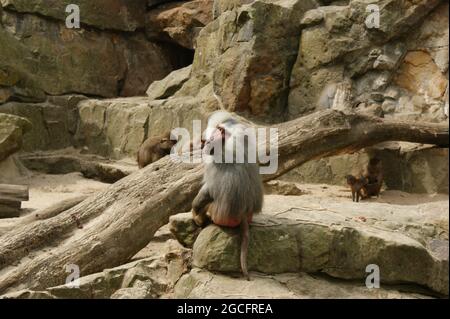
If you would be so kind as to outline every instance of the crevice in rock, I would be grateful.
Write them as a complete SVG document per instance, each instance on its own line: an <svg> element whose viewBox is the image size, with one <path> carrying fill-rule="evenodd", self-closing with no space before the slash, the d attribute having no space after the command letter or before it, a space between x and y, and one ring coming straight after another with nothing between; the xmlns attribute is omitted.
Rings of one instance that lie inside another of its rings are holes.
<svg viewBox="0 0 450 319"><path fill-rule="evenodd" d="M170 42L157 42L168 56L173 69L175 70L183 68L192 64L194 59L195 51L184 47L180 45Z"/></svg>

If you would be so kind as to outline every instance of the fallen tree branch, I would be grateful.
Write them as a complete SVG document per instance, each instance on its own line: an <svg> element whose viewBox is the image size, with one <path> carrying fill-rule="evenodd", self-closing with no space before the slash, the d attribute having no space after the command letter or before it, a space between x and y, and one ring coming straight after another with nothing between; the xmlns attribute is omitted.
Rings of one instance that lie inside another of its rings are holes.
<svg viewBox="0 0 450 319"><path fill-rule="evenodd" d="M103 191L87 199L76 206L50 219L39 221L16 229L0 237L0 294L18 288L42 289L64 283L67 275L65 266L69 264L78 265L83 276L125 263L134 255L148 244L157 230L168 222L169 216L189 210L192 199L200 188L203 169L202 165L175 163L167 157L119 181ZM275 175L265 176L265 180L270 180L312 159L356 151L362 148L386 141L405 141L432 144L448 147L448 126L443 124L408 123L382 120L378 118L354 114L345 114L338 111L326 110L279 125L279 170Z"/></svg>

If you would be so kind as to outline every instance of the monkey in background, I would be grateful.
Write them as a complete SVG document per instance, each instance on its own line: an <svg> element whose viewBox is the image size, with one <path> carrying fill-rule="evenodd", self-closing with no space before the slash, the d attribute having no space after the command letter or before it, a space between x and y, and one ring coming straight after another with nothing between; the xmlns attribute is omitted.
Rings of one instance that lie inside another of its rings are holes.
<svg viewBox="0 0 450 319"><path fill-rule="evenodd" d="M166 132L164 135L151 137L145 140L139 149L137 155L137 160L139 168L141 169L152 163L157 161L165 156L170 154L172 147L178 142L170 139L170 132Z"/></svg>
<svg viewBox="0 0 450 319"><path fill-rule="evenodd" d="M372 196L379 196L383 182L383 177L381 160L377 158L371 158L369 162L362 177L357 178L352 175L347 175L346 177L347 183L350 187L352 192L352 200L357 202L361 199L369 198Z"/></svg>
<svg viewBox="0 0 450 319"><path fill-rule="evenodd" d="M203 185L192 204L193 219L197 225L204 226L211 221L216 225L228 227L235 227L240 226L241 238L241 245L240 260L242 273L249 281L247 262L249 238L249 224L252 220L254 214L261 212L263 204L263 186L258 163L249 163L248 156L248 148L254 147L244 133L246 127L240 123L227 112L223 111L217 111L210 116L205 134L205 142L203 152L215 158L214 160L207 162L203 179ZM223 157L226 153L235 155L238 149L244 150L244 163L237 163L234 156L231 163L223 162ZM222 152L214 151L218 147L222 147Z"/></svg>
<svg viewBox="0 0 450 319"><path fill-rule="evenodd" d="M366 197L376 196L379 197L379 196L383 182L383 178L382 165L381 160L375 157L370 159L365 171L364 176L368 183L364 186Z"/></svg>
<svg viewBox="0 0 450 319"><path fill-rule="evenodd" d="M362 199L366 197L365 191L365 187L367 183L367 179L363 177L357 178L355 176L351 175L347 175L346 178L347 184L350 186L352 194L352 198L353 202L359 202L361 198Z"/></svg>

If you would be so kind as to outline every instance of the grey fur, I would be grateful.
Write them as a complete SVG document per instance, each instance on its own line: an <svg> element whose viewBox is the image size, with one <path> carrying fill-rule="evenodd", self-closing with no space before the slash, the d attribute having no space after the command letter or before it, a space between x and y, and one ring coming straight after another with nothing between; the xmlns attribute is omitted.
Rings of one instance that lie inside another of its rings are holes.
<svg viewBox="0 0 450 319"><path fill-rule="evenodd" d="M249 236L249 221L253 215L261 212L263 204L263 186L258 163L249 163L247 152L250 147L254 147L252 140L245 136L245 126L232 117L228 112L220 111L212 115L208 122L208 128L205 137L205 149L209 149L208 143L213 144L212 151L217 145L217 141L212 141L213 131L219 127L225 130L225 140L219 140L219 146L223 141L224 152L218 156L217 160L227 152L233 152L235 161L231 163L211 161L206 164L202 187L192 204L193 209L194 221L202 226L208 221L207 214L208 212L213 222L228 226L240 226L241 232L241 251L240 255L241 267L243 273L249 280L247 264L247 259ZM244 163L236 163L236 149L241 146L244 150Z"/></svg>
<svg viewBox="0 0 450 319"><path fill-rule="evenodd" d="M229 216L242 218L250 213L257 213L261 212L263 204L263 188L258 165L245 163L236 164L230 163L208 163L206 169L204 177L204 185L214 202L215 210L211 214L217 214L217 218L220 220Z"/></svg>

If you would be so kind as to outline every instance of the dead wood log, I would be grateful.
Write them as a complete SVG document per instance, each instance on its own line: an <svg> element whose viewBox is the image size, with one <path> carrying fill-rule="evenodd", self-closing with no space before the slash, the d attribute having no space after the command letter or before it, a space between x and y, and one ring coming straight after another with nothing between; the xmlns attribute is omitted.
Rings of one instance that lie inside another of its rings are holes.
<svg viewBox="0 0 450 319"><path fill-rule="evenodd" d="M29 199L29 187L24 185L16 185L4 184L0 184L0 200L22 201L28 201Z"/></svg>
<svg viewBox="0 0 450 319"><path fill-rule="evenodd" d="M147 245L157 230L167 222L170 215L189 210L192 199L200 188L203 166L199 165L176 163L167 157L113 184L106 190L91 197L74 207L52 218L21 227L0 237L0 293L19 288L42 289L64 283L66 277L65 266L69 264L75 264L79 266L83 276L125 263L135 254ZM436 124L395 122L357 114L345 114L338 111L326 110L279 125L279 169L276 174L265 177L266 181L272 179L312 159L338 154L352 152L385 141L405 141L432 144L448 147L448 125ZM84 227L79 230L79 223Z"/></svg>
<svg viewBox="0 0 450 319"><path fill-rule="evenodd" d="M22 185L0 184L0 218L12 218L20 216L21 206L21 201L28 201L29 197L29 187Z"/></svg>
<svg viewBox="0 0 450 319"><path fill-rule="evenodd" d="M0 219L3 218L12 218L19 217L20 215L20 207L14 207L18 205L7 205L3 203L0 203ZM19 204L21 203L19 202L18 202Z"/></svg>
<svg viewBox="0 0 450 319"><path fill-rule="evenodd" d="M3 221L0 225L0 236L12 230L39 220L43 220L48 219L54 217L63 212L75 206L80 203L88 197L87 195L83 195L63 200L54 204L49 207L37 211L27 215L19 219L11 219L7 221ZM20 209L20 204L18 208ZM1 200L0 205L1 207Z"/></svg>

